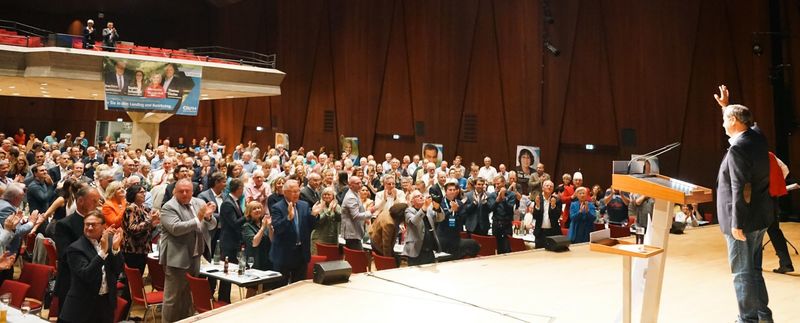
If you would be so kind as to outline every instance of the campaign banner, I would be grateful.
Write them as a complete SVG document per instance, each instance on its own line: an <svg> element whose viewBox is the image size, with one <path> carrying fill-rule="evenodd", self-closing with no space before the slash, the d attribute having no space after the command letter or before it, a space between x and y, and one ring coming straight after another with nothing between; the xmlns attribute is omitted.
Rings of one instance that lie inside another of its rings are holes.
<svg viewBox="0 0 800 323"><path fill-rule="evenodd" d="M105 94L105 108L139 112L151 112L170 113L181 115L197 116L198 111L202 73L202 67L194 65L106 57L103 62L103 75Z"/></svg>

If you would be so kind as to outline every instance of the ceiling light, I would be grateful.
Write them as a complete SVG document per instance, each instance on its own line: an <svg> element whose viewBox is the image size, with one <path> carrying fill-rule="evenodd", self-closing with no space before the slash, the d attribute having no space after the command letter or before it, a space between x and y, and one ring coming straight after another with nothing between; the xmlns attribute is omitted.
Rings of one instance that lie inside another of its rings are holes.
<svg viewBox="0 0 800 323"><path fill-rule="evenodd" d="M52 97L50 95L44 94L41 96L46 97Z"/></svg>
<svg viewBox="0 0 800 323"><path fill-rule="evenodd" d="M46 90L46 88L44 87L40 87L40 90Z"/></svg>
<svg viewBox="0 0 800 323"><path fill-rule="evenodd" d="M49 92L44 90L40 92L43 94L48 94Z"/></svg>
<svg viewBox="0 0 800 323"><path fill-rule="evenodd" d="M97 93L93 93L90 95L94 96L98 96L98 94Z"/></svg>
<svg viewBox="0 0 800 323"><path fill-rule="evenodd" d="M209 95L207 94L201 94L201 97L206 97Z"/></svg>
<svg viewBox="0 0 800 323"><path fill-rule="evenodd" d="M47 83L40 83L41 86L46 86L49 84Z"/></svg>
<svg viewBox="0 0 800 323"><path fill-rule="evenodd" d="M586 150L594 150L595 148L596 147L592 144L586 144L585 147Z"/></svg>
<svg viewBox="0 0 800 323"><path fill-rule="evenodd" d="M264 130L265 129L261 126L256 126L256 131L260 131L259 132Z"/></svg>
<svg viewBox="0 0 800 323"><path fill-rule="evenodd" d="M10 86L7 88L11 89L15 89L15 86Z"/></svg>
<svg viewBox="0 0 800 323"><path fill-rule="evenodd" d="M227 96L225 97L230 99L232 98L235 98L235 96Z"/></svg>
<svg viewBox="0 0 800 323"><path fill-rule="evenodd" d="M123 118L117 118L116 121L119 122L123 122Z"/></svg>
<svg viewBox="0 0 800 323"><path fill-rule="evenodd" d="M73 96L69 96L66 98L70 99L74 99L75 97Z"/></svg>
<svg viewBox="0 0 800 323"><path fill-rule="evenodd" d="M21 93L12 93L12 95L17 96L21 95L19 94Z"/></svg>

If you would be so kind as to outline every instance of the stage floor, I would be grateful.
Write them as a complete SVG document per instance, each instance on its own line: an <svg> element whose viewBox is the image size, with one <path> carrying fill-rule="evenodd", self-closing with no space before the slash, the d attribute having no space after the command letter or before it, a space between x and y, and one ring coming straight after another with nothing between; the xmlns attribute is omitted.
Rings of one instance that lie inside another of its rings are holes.
<svg viewBox="0 0 800 323"><path fill-rule="evenodd" d="M247 322L259 317L271 321L330 322L432 322L615 322L620 318L622 294L622 259L618 256L593 252L585 244L572 246L569 253L553 253L538 250L417 267L404 268L351 276L350 283L328 286L314 284L308 281L295 284L191 318L186 321L219 322ZM659 317L659 322L733 322L737 316L737 307L726 252L725 242L717 226L688 229L684 235L670 235ZM774 250L770 244L765 250L764 274L770 298L770 305L776 322L800 322L800 312L797 307L800 285L800 274L783 275L770 272L778 266ZM781 223L788 240L800 244L800 223ZM795 255L790 247L793 262L800 268L800 256Z"/></svg>

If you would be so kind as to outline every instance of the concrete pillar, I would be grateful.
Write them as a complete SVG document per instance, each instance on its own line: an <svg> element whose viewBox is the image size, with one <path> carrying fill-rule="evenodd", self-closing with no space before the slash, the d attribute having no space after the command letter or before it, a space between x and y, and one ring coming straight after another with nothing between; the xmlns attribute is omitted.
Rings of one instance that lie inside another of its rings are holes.
<svg viewBox="0 0 800 323"><path fill-rule="evenodd" d="M130 147L133 149L139 148L144 149L147 143L150 143L156 147L159 136L160 123L173 115L168 113L140 112L130 112L129 110L128 114L133 122Z"/></svg>

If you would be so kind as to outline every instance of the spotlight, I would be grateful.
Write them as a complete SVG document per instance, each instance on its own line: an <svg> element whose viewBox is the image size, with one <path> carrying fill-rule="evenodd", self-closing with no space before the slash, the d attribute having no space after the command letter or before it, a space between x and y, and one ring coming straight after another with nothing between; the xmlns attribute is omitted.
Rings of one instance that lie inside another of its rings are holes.
<svg viewBox="0 0 800 323"><path fill-rule="evenodd" d="M545 41L544 43L544 47L553 55L555 56L559 56L561 51L554 46L549 41Z"/></svg>
<svg viewBox="0 0 800 323"><path fill-rule="evenodd" d="M398 140L400 139L400 135L398 134L393 134L392 137L394 140Z"/></svg>

